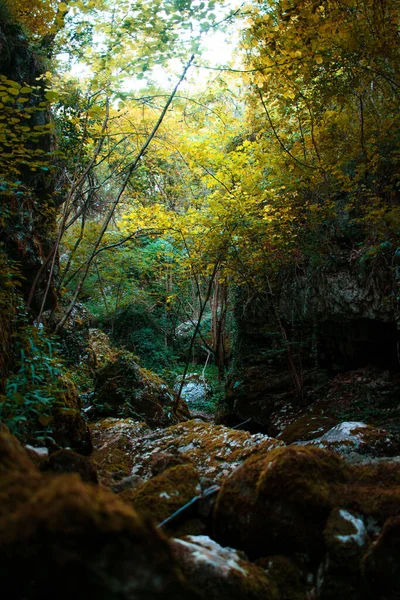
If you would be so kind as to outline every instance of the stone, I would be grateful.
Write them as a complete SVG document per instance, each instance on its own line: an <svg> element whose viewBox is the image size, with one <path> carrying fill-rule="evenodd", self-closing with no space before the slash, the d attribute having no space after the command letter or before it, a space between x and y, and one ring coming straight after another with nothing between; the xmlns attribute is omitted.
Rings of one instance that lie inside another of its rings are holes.
<svg viewBox="0 0 400 600"><path fill-rule="evenodd" d="M373 427L362 422L343 422L330 429L321 436L306 442L297 442L299 443L316 445L321 448L326 448L343 455L347 455L353 452L374 457L383 456L397 456L400 452L400 438L382 428Z"/></svg>
<svg viewBox="0 0 400 600"><path fill-rule="evenodd" d="M387 520L379 537L376 542L365 556L363 565L365 574L371 593L371 597L383 600L398 600L400 596L400 517L396 516Z"/></svg>
<svg viewBox="0 0 400 600"><path fill-rule="evenodd" d="M172 454L191 462L198 470L201 476L206 477L218 483L224 479L243 463L246 458L257 452L266 452L278 446L283 446L283 443L262 434L251 434L247 431L235 430L222 426L193 420L163 429L157 430L134 441L132 449L134 466L132 472L146 479L152 476L152 466L154 462L154 455L162 453Z"/></svg>
<svg viewBox="0 0 400 600"><path fill-rule="evenodd" d="M76 451L81 454L88 455L93 451L90 429L82 413L82 406L80 398L76 388L72 381L63 375L61 383L65 391L58 393L57 404L53 409L51 426L52 430L52 436L59 447L68 447Z"/></svg>
<svg viewBox="0 0 400 600"><path fill-rule="evenodd" d="M318 570L317 583L317 592L319 600L335 600L339 598L346 600L365 600L367 592L367 587L362 571L362 556L370 545L370 541L363 517L359 514L343 509L335 508L328 519L324 534L327 553Z"/></svg>
<svg viewBox="0 0 400 600"><path fill-rule="evenodd" d="M173 391L169 389L165 382L154 373L139 366L131 354L125 351L115 351L113 355L103 362L96 374L93 405L94 409L94 416L103 417L133 418L145 422L151 427L167 426L190 417L189 412L185 402L181 398L177 411L173 412L176 396Z"/></svg>
<svg viewBox="0 0 400 600"><path fill-rule="evenodd" d="M201 490L199 478L199 474L195 468L189 464L181 464L169 468L163 472L151 478L135 489L124 490L120 494L120 498L127 502L134 507L136 511L149 517L158 525L191 500L199 495ZM180 517L173 520L163 531L176 531L180 523L188 517L191 513L187 511Z"/></svg>
<svg viewBox="0 0 400 600"><path fill-rule="evenodd" d="M98 478L97 471L93 464L88 458L70 450L63 449L51 454L47 460L43 460L40 465L40 470L43 472L50 472L55 474L68 473L77 473L83 481L96 484L98 483Z"/></svg>
<svg viewBox="0 0 400 600"><path fill-rule="evenodd" d="M189 600L196 597L196 593L188 587L174 559L166 539L150 523L112 493L97 486L83 482L77 474L41 474L18 442L7 433L0 433L0 577L8 600L52 600L55 596L61 600L68 600L72 597L106 600L158 600L162 598L169 600Z"/></svg>
<svg viewBox="0 0 400 600"><path fill-rule="evenodd" d="M335 505L335 493L338 485L347 483L349 479L349 468L341 458L329 452L313 447L290 446L275 449L265 454L257 454L247 459L242 466L223 482L216 503L214 517L216 539L221 542L244 550L251 558L255 558L275 554L286 554L303 553L312 558L320 556L324 547L323 532L327 518Z"/></svg>
<svg viewBox="0 0 400 600"><path fill-rule="evenodd" d="M243 554L231 548L223 547L207 536L196 536L190 535L180 539L175 539L170 542L174 556L179 563L185 575L195 588L201 590L201 597L208 600L276 600L280 599L262 568L249 562Z"/></svg>

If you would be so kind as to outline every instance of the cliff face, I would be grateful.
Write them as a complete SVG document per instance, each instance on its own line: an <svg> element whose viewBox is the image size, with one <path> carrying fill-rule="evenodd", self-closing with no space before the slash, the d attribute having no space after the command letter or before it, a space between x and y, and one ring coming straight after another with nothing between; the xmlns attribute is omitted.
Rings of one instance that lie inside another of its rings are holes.
<svg viewBox="0 0 400 600"><path fill-rule="evenodd" d="M323 389L336 374L367 367L394 373L399 372L399 281L398 274L400 257L396 252L384 250L365 261L353 253L342 253L341 259L318 269L311 268L279 274L281 285L276 285L272 294L257 294L250 299L240 292L236 301L236 358L228 388L227 404L221 414L221 422L236 423L251 417L254 428L268 431L271 424L271 416L285 400L292 405L305 407L314 401L318 394L316 390Z"/></svg>
<svg viewBox="0 0 400 600"><path fill-rule="evenodd" d="M2 117L0 124L0 261L2 268L2 289L0 301L2 315L0 319L0 391L7 376L14 317L19 303L25 304L31 295L32 318L40 308L46 283L46 267L34 293L30 293L35 279L54 243L56 228L56 216L54 195L55 177L51 162L50 154L54 147L54 136L51 131L50 115L45 93L44 73L46 69L46 58L40 48L33 47L20 27L12 19L3 5L0 14L0 96ZM50 288L45 308L51 308L55 302L55 292Z"/></svg>

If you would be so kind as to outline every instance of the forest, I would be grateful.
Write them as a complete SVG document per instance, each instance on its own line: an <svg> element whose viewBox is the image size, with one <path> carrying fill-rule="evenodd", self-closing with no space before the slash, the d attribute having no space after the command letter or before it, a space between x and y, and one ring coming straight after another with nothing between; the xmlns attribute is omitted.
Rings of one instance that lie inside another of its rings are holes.
<svg viewBox="0 0 400 600"><path fill-rule="evenodd" d="M8 600L68 600L75 597L111 600L400 600L400 0L251 0L245 3L211 0L0 0L0 576Z"/></svg>

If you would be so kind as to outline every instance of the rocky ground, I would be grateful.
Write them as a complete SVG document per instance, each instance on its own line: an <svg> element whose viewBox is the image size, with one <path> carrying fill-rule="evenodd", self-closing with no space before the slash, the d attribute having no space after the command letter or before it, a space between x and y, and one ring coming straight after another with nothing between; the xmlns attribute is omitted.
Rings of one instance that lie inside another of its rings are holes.
<svg viewBox="0 0 400 600"><path fill-rule="evenodd" d="M400 596L400 443L395 428L353 420L340 420L332 395L342 399L341 411L355 401L356 389L386 389L385 376L371 388L372 378L357 372L332 381L330 395L303 409L281 401L272 414L269 425L274 436L216 424L198 413L193 415L182 401L179 418L169 415L175 396L159 378L140 368L132 357L107 353L105 340L96 334L92 359L97 364L96 386L109 373L107 403L103 386L92 413L90 427L85 419L76 390L69 385L70 410L57 421L58 438L51 447L23 446L3 427L0 433L0 571L2 586L10 600L64 599L89 597L111 600L198 599L219 600L398 600ZM148 397L151 405L142 410Z"/></svg>

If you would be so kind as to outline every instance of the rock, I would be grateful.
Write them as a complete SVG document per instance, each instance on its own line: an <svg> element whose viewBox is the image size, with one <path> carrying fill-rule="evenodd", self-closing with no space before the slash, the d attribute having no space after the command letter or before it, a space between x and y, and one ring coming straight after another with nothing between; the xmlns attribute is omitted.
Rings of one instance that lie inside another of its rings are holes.
<svg viewBox="0 0 400 600"><path fill-rule="evenodd" d="M344 509L334 509L329 518L324 532L327 554L318 571L317 584L317 591L319 600L335 600L339 598L345 600L364 600L367 596L367 591L362 571L362 558L363 554L370 544L369 537L362 516L350 512Z"/></svg>
<svg viewBox="0 0 400 600"><path fill-rule="evenodd" d="M108 361L112 360L116 352L116 348L112 346L108 335L99 329L89 328L89 342L90 354L93 368L102 368Z"/></svg>
<svg viewBox="0 0 400 600"><path fill-rule="evenodd" d="M243 549L250 557L258 557L279 554L305 553L312 558L320 556L324 546L323 533L326 521L335 504L335 492L338 485L347 483L349 476L349 468L342 458L318 448L310 447L291 446L282 448L277 448L266 454L257 454L251 457L227 479L223 483L217 498L214 517L216 537L222 543Z"/></svg>
<svg viewBox="0 0 400 600"><path fill-rule="evenodd" d="M394 456L400 454L400 441L399 437L380 428L373 427L362 422L343 422L330 429L321 436L303 443L315 445L321 448L326 448L343 455L347 455L353 452L374 457L379 456Z"/></svg>
<svg viewBox="0 0 400 600"><path fill-rule="evenodd" d="M203 402L211 395L211 389L201 374L193 373L188 373L185 378L183 387L182 388L181 396L188 405L189 409L193 405ZM179 377L173 391L178 392L181 384L181 380Z"/></svg>
<svg viewBox="0 0 400 600"><path fill-rule="evenodd" d="M176 396L168 387L165 382L152 372L139 366L130 353L117 350L110 359L104 362L97 372L94 393L94 403L96 416L127 418L132 417L145 422L152 427L167 426L189 417L189 412L185 403L182 399L175 415L173 409Z"/></svg>
<svg viewBox="0 0 400 600"><path fill-rule="evenodd" d="M313 579L312 574L305 574L303 569L293 560L285 556L276 555L257 560L256 563L264 569L268 578L275 589L276 589L277 597L283 600L304 600L309 597L312 598L311 594L307 595L307 588L311 588L307 583L312 583Z"/></svg>
<svg viewBox="0 0 400 600"><path fill-rule="evenodd" d="M123 419L107 418L92 425L91 430L95 449L91 458L98 470L101 482L107 485L113 485L116 479L122 479L130 476L132 470L134 465L135 456L134 449L134 442L138 439L151 432L151 430L145 423L136 421L132 419Z"/></svg>
<svg viewBox="0 0 400 600"><path fill-rule="evenodd" d="M199 475L196 469L190 464L183 464L171 467L162 473L153 477L135 489L129 489L120 493L120 498L132 505L140 514L144 514L150 517L157 524L159 524L176 511L195 497L199 495L200 491L200 486ZM181 518L177 518L170 523L167 527L166 531L176 530L182 521L187 519L189 513L185 512Z"/></svg>
<svg viewBox="0 0 400 600"><path fill-rule="evenodd" d="M66 473L77 473L83 481L96 484L98 483L98 478L97 471L92 462L91 462L85 457L70 450L62 449L50 455L48 459L41 462L40 469L43 472L49 472L57 474Z"/></svg>
<svg viewBox="0 0 400 600"><path fill-rule="evenodd" d="M364 570L367 581L371 591L371 597L383 600L398 600L400 596L400 517L388 519L377 541L371 548L364 560Z"/></svg>
<svg viewBox="0 0 400 600"><path fill-rule="evenodd" d="M280 439L287 444L289 444L300 441L309 441L319 437L336 425L337 421L331 417L323 415L306 413L297 418L281 430L281 432L277 435L277 439Z"/></svg>
<svg viewBox="0 0 400 600"><path fill-rule="evenodd" d="M79 395L73 383L67 377L63 376L62 381L65 391L58 394L57 404L52 413L53 419L51 423L53 437L58 446L71 448L81 454L87 455L91 453L93 449L90 431L87 423L82 414L82 407Z"/></svg>
<svg viewBox="0 0 400 600"><path fill-rule="evenodd" d="M72 597L106 600L154 600L164 598L171 600L189 600L196 597L195 591L189 589L173 557L167 541L149 522L140 518L136 512L112 493L82 481L77 475L44 475L39 472L15 438L6 433L0 433L0 577L8 600L52 600L55 596L61 600L68 600Z"/></svg>
<svg viewBox="0 0 400 600"><path fill-rule="evenodd" d="M346 508L364 515L367 519L368 533L373 536L378 532L388 517L399 515L400 499L400 463L392 458L384 460L376 460L350 466L351 477L349 485L339 492L342 502L346 498Z"/></svg>
<svg viewBox="0 0 400 600"><path fill-rule="evenodd" d="M246 458L257 452L267 452L283 443L262 434L251 434L245 431L235 430L225 427L197 421L189 421L161 430L157 430L150 434L137 439L133 444L134 467L132 472L146 479L152 475L151 468L155 454L164 453L174 454L192 462L199 472L201 476L209 478L217 482L221 481L241 465Z"/></svg>
<svg viewBox="0 0 400 600"><path fill-rule="evenodd" d="M171 541L172 551L187 578L195 588L201 590L201 597L208 600L278 600L278 596L267 578L263 569L249 562L244 555L231 548L224 548L208 537L204 536L194 536L190 535L182 539L175 539Z"/></svg>

